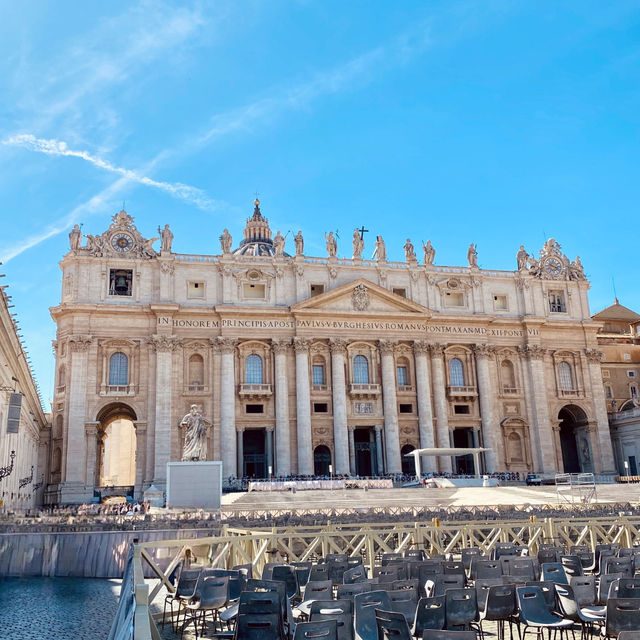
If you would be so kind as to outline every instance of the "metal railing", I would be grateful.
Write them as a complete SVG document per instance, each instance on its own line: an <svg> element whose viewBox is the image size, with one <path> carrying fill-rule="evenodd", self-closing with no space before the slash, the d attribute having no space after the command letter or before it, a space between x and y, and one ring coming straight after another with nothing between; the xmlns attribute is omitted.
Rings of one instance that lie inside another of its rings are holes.
<svg viewBox="0 0 640 640"><path fill-rule="evenodd" d="M315 560L329 553L345 553L351 557L361 557L364 564L371 572L383 553L402 552L411 549L422 549L430 556L460 552L463 548L476 547L488 555L499 542L511 542L528 549L530 554L536 554L540 543L551 541L555 544L567 546L585 544L594 550L596 544L615 543L628 548L640 544L640 516L592 518L575 514L572 518L538 520L533 516L528 519L492 521L442 522L436 518L426 523L413 522L362 524L329 524L322 526L275 527L263 529L242 529L224 526L221 535L190 540L167 540L135 544L132 560L134 575L132 588L135 595L135 640L150 640L158 637L154 619L148 606L164 587L171 593L176 590L168 578L181 561L187 566L207 566L229 569L237 565L251 563L255 574L260 575L266 562L287 562ZM145 564L157 580L151 591L144 581Z"/></svg>

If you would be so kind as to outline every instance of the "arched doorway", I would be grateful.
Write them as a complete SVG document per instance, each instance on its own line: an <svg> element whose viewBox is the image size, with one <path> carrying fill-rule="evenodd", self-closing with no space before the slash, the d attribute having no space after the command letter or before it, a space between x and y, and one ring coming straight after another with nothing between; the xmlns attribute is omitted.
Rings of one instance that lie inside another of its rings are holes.
<svg viewBox="0 0 640 640"><path fill-rule="evenodd" d="M592 451L587 417L583 409L576 405L567 405L558 412L559 426L559 431L563 468L565 473L593 472Z"/></svg>
<svg viewBox="0 0 640 640"><path fill-rule="evenodd" d="M103 488L102 493L103 497L111 492L132 494L136 479L136 434L134 423L137 418L134 409L122 403L113 403L103 408L98 415L97 420L99 422L96 473L95 483L97 487Z"/></svg>
<svg viewBox="0 0 640 640"><path fill-rule="evenodd" d="M406 475L414 476L416 474L415 465L415 459L413 456L409 457L405 456L415 449L414 445L407 444L402 447L401 452L401 463L402 473Z"/></svg>
<svg viewBox="0 0 640 640"><path fill-rule="evenodd" d="M314 474L317 476L329 476L329 467L331 463L331 453L329 448L325 445L317 445L314 450Z"/></svg>

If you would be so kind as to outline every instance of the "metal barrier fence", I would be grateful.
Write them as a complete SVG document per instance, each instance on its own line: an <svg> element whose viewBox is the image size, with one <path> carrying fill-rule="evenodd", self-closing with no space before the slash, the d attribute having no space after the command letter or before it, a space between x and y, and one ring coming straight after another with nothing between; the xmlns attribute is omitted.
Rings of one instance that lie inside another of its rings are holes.
<svg viewBox="0 0 640 640"><path fill-rule="evenodd" d="M229 569L237 565L251 563L255 574L260 575L266 562L287 562L315 560L330 553L344 553L351 557L360 556L371 572L383 553L400 552L410 549L423 549L427 555L458 553L462 548L478 547L488 555L499 542L511 542L528 549L530 554L536 554L540 543L551 543L568 547L572 545L587 545L593 550L597 544L617 543L624 547L640 546L640 516L595 518L575 516L567 519L527 519L495 522L441 522L436 518L430 522L358 524L330 524L319 526L275 527L264 529L241 529L224 526L222 535L192 540L166 540L133 545L133 585L135 596L135 640L157 640L159 636L149 605L164 587L171 593L176 590L168 578L181 561L187 566L208 566ZM143 579L143 562L147 563L157 578L151 591Z"/></svg>

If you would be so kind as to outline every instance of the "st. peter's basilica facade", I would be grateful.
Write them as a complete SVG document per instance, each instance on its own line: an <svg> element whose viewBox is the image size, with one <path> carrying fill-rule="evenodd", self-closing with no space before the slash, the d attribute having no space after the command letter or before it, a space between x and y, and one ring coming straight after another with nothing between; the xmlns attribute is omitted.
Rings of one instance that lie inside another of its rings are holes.
<svg viewBox="0 0 640 640"><path fill-rule="evenodd" d="M411 449L430 447L487 447L481 470L467 456L425 458L424 471L476 473L487 471L574 471L613 472L614 465L596 336L599 324L590 319L585 276L578 258L571 262L551 238L535 258L520 248L515 272L478 269L475 246L468 247L468 267L437 266L430 241L418 253L407 239L404 262L387 261L384 240L378 235L374 260L363 259L362 233L353 232L353 258L337 258L336 237L326 234L327 256L306 256L301 232L294 237L291 256L279 231L274 237L257 203L237 248L227 230L220 236L220 255L173 254L170 226L159 227L160 252L136 228L131 217L122 210L102 235L83 238L77 227L70 234L71 249L62 260L62 300L51 312L57 325L55 390L47 501L65 503L90 501L96 489L111 484L129 486L137 499L151 486L164 490L168 462L182 459L184 431L179 424L195 403L207 426L206 459L222 461L224 478L328 474L377 475L411 470ZM125 458L124 471L112 472L115 458Z"/></svg>

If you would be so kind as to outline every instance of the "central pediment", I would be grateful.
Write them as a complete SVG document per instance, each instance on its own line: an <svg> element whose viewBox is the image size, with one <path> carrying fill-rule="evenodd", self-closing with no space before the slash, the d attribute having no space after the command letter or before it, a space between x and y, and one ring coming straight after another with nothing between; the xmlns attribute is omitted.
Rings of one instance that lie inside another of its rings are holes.
<svg viewBox="0 0 640 640"><path fill-rule="evenodd" d="M417 303L411 301L363 278L359 279L326 292L309 298L291 307L291 312L307 312L372 315L385 314L430 317L432 312L427 308Z"/></svg>

